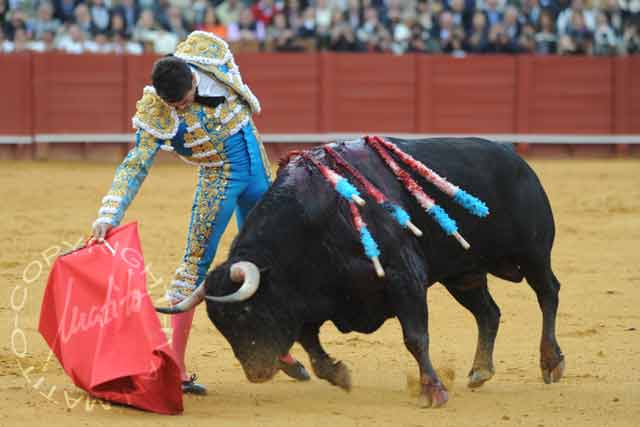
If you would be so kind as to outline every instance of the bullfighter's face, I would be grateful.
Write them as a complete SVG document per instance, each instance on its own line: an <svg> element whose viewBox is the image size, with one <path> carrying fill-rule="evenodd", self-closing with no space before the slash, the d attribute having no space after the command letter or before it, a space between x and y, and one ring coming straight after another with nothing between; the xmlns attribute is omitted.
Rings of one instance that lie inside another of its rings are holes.
<svg viewBox="0 0 640 427"><path fill-rule="evenodd" d="M293 338L287 338L287 329L282 311L282 301L276 301L270 293L270 286L268 274L262 277L258 291L252 297L245 301L232 303L222 303L207 301L207 311L210 319L219 331L223 334L230 344L236 357L240 362L249 381L258 383L270 380L278 372L278 359L280 355L286 354L293 343ZM231 281L228 262L217 267L209 276L207 280L207 295L225 295L238 290L238 284Z"/></svg>
<svg viewBox="0 0 640 427"><path fill-rule="evenodd" d="M197 81L194 73L192 77L192 85L191 89L187 92L181 100L174 102L166 102L170 105L179 110L183 110L190 106L194 102L197 86Z"/></svg>

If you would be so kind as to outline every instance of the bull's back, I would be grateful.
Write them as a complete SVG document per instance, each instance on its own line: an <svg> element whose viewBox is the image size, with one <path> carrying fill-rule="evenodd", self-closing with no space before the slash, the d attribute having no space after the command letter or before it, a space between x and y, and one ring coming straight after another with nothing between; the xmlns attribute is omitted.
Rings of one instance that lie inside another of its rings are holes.
<svg viewBox="0 0 640 427"><path fill-rule="evenodd" d="M453 203L450 199L424 180L419 181L430 196L445 209L456 222L462 235L467 237L474 250L468 255L476 254L474 265L486 259L514 256L527 251L538 250L550 250L554 236L553 218L548 199L536 174L509 144L503 144L477 138L435 138L419 140L404 140L392 139L399 147L451 182L484 201L490 209L490 215L485 218L477 218ZM438 240L437 249L433 251L433 257L443 257L438 264L447 265L446 257L456 258L445 250L443 233L439 233L431 218L422 224L432 228L432 241ZM469 260L462 258L464 263L469 266Z"/></svg>

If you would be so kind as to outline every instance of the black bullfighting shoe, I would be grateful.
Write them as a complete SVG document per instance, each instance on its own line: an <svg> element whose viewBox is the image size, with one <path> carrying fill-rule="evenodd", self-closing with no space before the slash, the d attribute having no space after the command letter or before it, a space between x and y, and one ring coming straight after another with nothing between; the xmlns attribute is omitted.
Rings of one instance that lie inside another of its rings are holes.
<svg viewBox="0 0 640 427"><path fill-rule="evenodd" d="M198 395L207 395L207 389L202 385L195 382L197 378L197 374L192 374L189 380L182 381L182 389L183 393L187 394L188 393Z"/></svg>
<svg viewBox="0 0 640 427"><path fill-rule="evenodd" d="M291 358L292 359L284 361L281 359L279 360L280 370L290 377L299 381L306 381L310 380L310 376L304 365L295 359Z"/></svg>

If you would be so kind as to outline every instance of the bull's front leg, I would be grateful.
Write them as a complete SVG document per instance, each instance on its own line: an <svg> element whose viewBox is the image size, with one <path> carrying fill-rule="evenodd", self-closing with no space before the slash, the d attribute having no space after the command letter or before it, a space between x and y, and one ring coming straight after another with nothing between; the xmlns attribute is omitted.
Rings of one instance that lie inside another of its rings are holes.
<svg viewBox="0 0 640 427"><path fill-rule="evenodd" d="M351 391L351 379L349 370L344 363L340 361L336 361L327 354L320 343L319 336L319 331L320 325L314 324L306 324L303 328L300 336L298 340L310 357L312 368L316 376L329 382L347 391Z"/></svg>
<svg viewBox="0 0 640 427"><path fill-rule="evenodd" d="M423 407L440 407L448 401L448 392L438 377L431 363L429 356L428 313L426 301L426 291L423 285L408 277L403 280L389 280L389 289L395 312L401 324L405 345L419 365L421 392L418 404Z"/></svg>

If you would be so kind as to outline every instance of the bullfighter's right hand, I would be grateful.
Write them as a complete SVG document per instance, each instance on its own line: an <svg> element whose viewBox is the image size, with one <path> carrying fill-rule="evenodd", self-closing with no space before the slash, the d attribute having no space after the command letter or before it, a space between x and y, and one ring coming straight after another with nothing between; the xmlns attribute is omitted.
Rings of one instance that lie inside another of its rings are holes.
<svg viewBox="0 0 640 427"><path fill-rule="evenodd" d="M92 234L92 238L100 242L100 241L104 240L105 237L108 230L112 228L112 225L107 223L98 223L93 226Z"/></svg>

